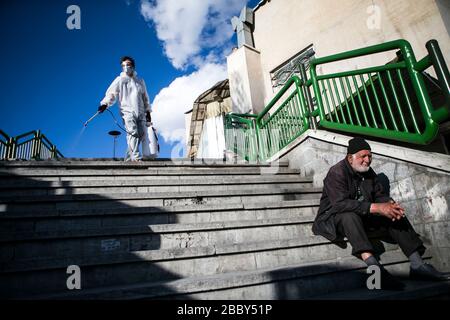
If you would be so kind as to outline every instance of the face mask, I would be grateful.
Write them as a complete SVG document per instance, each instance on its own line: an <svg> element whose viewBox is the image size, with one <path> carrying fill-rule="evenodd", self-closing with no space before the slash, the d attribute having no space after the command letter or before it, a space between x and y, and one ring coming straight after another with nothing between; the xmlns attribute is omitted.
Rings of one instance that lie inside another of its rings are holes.
<svg viewBox="0 0 450 320"><path fill-rule="evenodd" d="M131 66L123 66L122 68L124 73L126 73L128 75L132 75L133 71L134 68Z"/></svg>

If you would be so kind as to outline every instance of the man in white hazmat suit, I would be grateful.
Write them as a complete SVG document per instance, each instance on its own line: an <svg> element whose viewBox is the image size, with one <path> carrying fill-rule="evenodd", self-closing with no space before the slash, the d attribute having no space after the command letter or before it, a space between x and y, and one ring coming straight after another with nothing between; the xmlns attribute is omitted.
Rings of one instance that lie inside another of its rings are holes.
<svg viewBox="0 0 450 320"><path fill-rule="evenodd" d="M121 58L122 73L114 80L107 90L105 96L101 102L98 111L101 113L118 101L120 113L123 119L127 135L127 143L128 147L125 161L140 161L141 157L139 153L139 144L143 144L143 156L147 158L147 154L148 147L144 149L144 145L148 143L146 122L151 122L151 109L148 95L145 83L143 79L137 77L135 69L135 63L133 58L126 56Z"/></svg>

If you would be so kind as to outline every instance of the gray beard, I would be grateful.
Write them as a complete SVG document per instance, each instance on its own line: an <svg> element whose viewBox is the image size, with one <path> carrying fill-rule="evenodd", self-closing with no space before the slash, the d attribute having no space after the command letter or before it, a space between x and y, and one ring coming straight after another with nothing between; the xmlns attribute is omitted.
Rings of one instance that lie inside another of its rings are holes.
<svg viewBox="0 0 450 320"><path fill-rule="evenodd" d="M356 172L363 173L369 171L370 167L370 166L365 167L367 166L352 165L352 167Z"/></svg>

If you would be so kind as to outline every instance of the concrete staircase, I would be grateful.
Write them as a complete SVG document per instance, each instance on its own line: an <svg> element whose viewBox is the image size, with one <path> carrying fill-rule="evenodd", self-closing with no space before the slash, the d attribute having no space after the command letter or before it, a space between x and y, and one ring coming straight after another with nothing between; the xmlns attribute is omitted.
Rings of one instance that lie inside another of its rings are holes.
<svg viewBox="0 0 450 320"><path fill-rule="evenodd" d="M321 189L312 186L312 179L301 177L298 170L290 169L285 161L277 165L216 162L212 163L162 160L130 163L108 160L66 160L50 161L16 161L0 162L0 298L7 299L306 299L310 298L336 299L354 296L361 298L425 298L449 293L449 283L408 283L408 290L400 293L372 292L364 288L366 276L364 264L350 255L350 247L343 249L311 233L311 225L318 207ZM385 245L382 261L393 272L405 277L409 265L397 246ZM81 270L81 290L68 290L66 284L69 265L78 265Z"/></svg>

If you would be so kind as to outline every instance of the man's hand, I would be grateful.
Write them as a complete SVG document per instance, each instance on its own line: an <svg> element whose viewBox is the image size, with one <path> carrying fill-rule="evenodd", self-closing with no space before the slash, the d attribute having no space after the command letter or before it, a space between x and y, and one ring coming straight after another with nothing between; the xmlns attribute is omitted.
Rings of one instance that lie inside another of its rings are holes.
<svg viewBox="0 0 450 320"><path fill-rule="evenodd" d="M149 111L147 111L146 114L146 120L147 122L151 122L151 116Z"/></svg>
<svg viewBox="0 0 450 320"><path fill-rule="evenodd" d="M107 105L100 105L98 109L99 114L100 113L102 113L107 109Z"/></svg>
<svg viewBox="0 0 450 320"><path fill-rule="evenodd" d="M370 209L370 213L377 214L379 214L388 218L392 220L392 221L399 220L403 217L405 216L404 211L404 210L401 206L396 203L392 201L384 203L372 203Z"/></svg>

